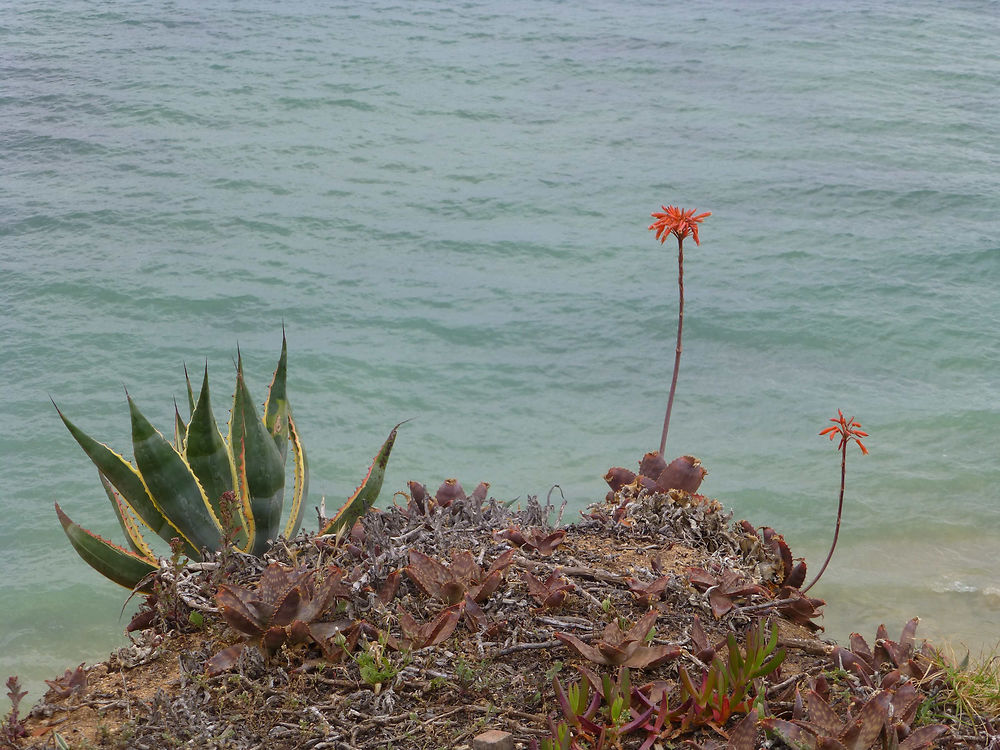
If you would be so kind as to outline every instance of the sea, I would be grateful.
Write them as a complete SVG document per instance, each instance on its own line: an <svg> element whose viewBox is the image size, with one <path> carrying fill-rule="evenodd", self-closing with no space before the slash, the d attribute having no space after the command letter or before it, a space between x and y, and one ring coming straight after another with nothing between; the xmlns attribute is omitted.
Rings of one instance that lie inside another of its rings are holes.
<svg viewBox="0 0 1000 750"><path fill-rule="evenodd" d="M757 526L773 526L816 572L832 542L840 483L840 452L820 432L839 409L864 425L869 456L849 446L840 543L814 594L826 600L825 635L840 639L921 617L919 634L974 656L1000 644L1000 8L995 0L795 2L791 1L479 0L284 0L4 0L0 13L0 680L17 673L36 701L50 678L126 643L123 630L138 601L82 563L62 532L53 504L96 533L124 541L93 467L59 419L53 404L93 437L131 455L126 392L166 435L186 401L184 367L197 379L207 363L219 422L225 421L239 351L253 399L262 402L286 334L290 398L312 467L304 529L351 494L392 427L403 420L379 502L384 506L413 479L434 487L453 476L469 489L484 479L502 501L567 500L567 520L605 496L604 472L658 447L674 356L678 298L676 241L660 244L647 227L664 204L712 212L684 247L684 350L666 453L698 455L709 472L701 490Z"/></svg>

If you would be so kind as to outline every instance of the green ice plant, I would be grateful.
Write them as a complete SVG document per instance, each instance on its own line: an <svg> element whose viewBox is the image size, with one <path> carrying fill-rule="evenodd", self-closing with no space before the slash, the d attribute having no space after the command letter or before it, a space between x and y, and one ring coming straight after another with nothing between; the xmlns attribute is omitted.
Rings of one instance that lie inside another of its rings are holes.
<svg viewBox="0 0 1000 750"><path fill-rule="evenodd" d="M190 416L186 422L177 411L172 443L145 418L129 395L134 464L82 431L56 407L66 427L98 469L99 476L131 549L120 547L79 526L56 504L57 515L74 549L103 576L131 589L158 568L156 555L143 536L143 528L176 545L190 558L199 559L203 550L220 550L229 536L237 548L259 557L279 534L291 538L299 529L308 488L308 461L286 392L287 347L283 336L281 355L260 417L244 380L242 359L238 357L236 382L227 434L224 438L212 412L207 367L197 402L188 379L187 387ZM393 429L361 486L345 507L357 507L359 495L370 505L380 488L385 467L396 433ZM281 525L289 444L295 468L288 521ZM220 500L227 491L235 496L238 531L226 530ZM324 532L336 531L331 520Z"/></svg>

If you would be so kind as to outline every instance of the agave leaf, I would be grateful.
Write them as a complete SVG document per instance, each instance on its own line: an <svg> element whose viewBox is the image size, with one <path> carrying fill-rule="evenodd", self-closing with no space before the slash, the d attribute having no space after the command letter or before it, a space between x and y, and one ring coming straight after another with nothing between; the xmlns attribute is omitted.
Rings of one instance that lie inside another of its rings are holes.
<svg viewBox="0 0 1000 750"><path fill-rule="evenodd" d="M220 498L224 492L237 490L235 462L214 418L211 405L207 365L198 401L192 414L187 430L183 455L202 487L216 517L221 519ZM245 528L236 539L238 546L246 546L247 536Z"/></svg>
<svg viewBox="0 0 1000 750"><path fill-rule="evenodd" d="M305 505L305 499L308 495L309 472L307 459L300 435L291 414L289 413L287 423L289 437L292 443L292 447L294 463L294 485L289 515L283 534L286 538L291 539L298 533Z"/></svg>
<svg viewBox="0 0 1000 750"><path fill-rule="evenodd" d="M237 482L237 489L236 494L238 501L239 512L242 523L242 530L247 542L239 548L245 553L249 553L251 546L256 535L256 526L250 503L250 491L247 483L246 456L245 446L241 445L239 451L235 456L235 463Z"/></svg>
<svg viewBox="0 0 1000 750"><path fill-rule="evenodd" d="M207 547L214 550L220 547L222 534L221 527L211 508L203 489L186 461L140 412L133 400L128 398L131 416L133 447L136 464L150 495L163 515L171 520L184 537L197 549Z"/></svg>
<svg viewBox="0 0 1000 750"><path fill-rule="evenodd" d="M271 435L279 452L283 466L286 458L289 429L288 420L292 414L287 397L287 346L283 331L282 347L280 357L269 388L268 397L265 407L264 424Z"/></svg>
<svg viewBox="0 0 1000 750"><path fill-rule="evenodd" d="M136 554L151 560L157 557L146 542L132 513L131 509L121 499L111 483L98 471L99 478L112 505L121 527L127 538L129 545Z"/></svg>
<svg viewBox="0 0 1000 750"><path fill-rule="evenodd" d="M112 484L118 491L124 500L146 526L168 543L175 536L183 537L179 530L164 516L154 503L140 474L133 465L106 445L96 441L73 424L53 402L57 412L71 434L98 469ZM186 555L197 557L197 550L188 543L185 548Z"/></svg>
<svg viewBox="0 0 1000 750"><path fill-rule="evenodd" d="M186 387L186 391L189 408L189 418L194 412L196 404L193 390L189 375L185 363L184 368Z"/></svg>
<svg viewBox="0 0 1000 750"><path fill-rule="evenodd" d="M242 364L242 359L238 357L237 380L231 415L229 441L234 454L245 453L242 469L249 495L250 506L255 528L250 548L250 553L260 557L267 548L269 541L278 538L284 488L284 465L274 442L256 411L244 380ZM238 477L239 484L243 484L242 478Z"/></svg>
<svg viewBox="0 0 1000 750"><path fill-rule="evenodd" d="M183 452L185 444L185 439L187 431L187 426L181 416L175 401L174 440L174 447L179 452Z"/></svg>
<svg viewBox="0 0 1000 750"><path fill-rule="evenodd" d="M145 577L158 569L154 561L142 557L96 535L73 522L56 503L55 508L61 524L71 543L81 557L98 572L121 586L132 589ZM151 584L146 584L142 590L147 592L151 590Z"/></svg>
<svg viewBox="0 0 1000 750"><path fill-rule="evenodd" d="M365 478L355 492L337 512L333 518L320 530L320 535L332 534L343 528L351 528L355 522L367 512L377 499L383 481L386 468L400 423L395 426L392 430L376 456Z"/></svg>

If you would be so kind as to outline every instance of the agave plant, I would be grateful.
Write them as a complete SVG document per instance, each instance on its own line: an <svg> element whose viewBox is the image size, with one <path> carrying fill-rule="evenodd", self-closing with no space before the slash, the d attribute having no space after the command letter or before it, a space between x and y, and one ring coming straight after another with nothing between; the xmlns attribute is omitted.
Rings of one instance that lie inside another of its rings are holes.
<svg viewBox="0 0 1000 750"><path fill-rule="evenodd" d="M173 539L186 556L199 559L203 550L219 550L229 537L242 551L260 556L280 533L289 538L298 532L308 488L308 463L286 391L287 347L283 336L281 355L269 389L263 417L259 416L245 382L241 357L237 363L237 376L227 436L223 437L212 413L207 367L197 402L188 379L187 387L190 416L186 423L178 411L172 443L147 420L129 395L134 464L85 433L56 408L67 428L94 464L131 549L127 550L75 524L56 503L56 512L71 543L84 560L107 578L131 589L157 568L156 555L143 536L143 526L170 543ZM335 530L360 509L367 509L378 493L396 431L392 431L359 489L323 531ZM294 462L294 481L288 518L282 527L288 445ZM228 492L237 498L230 528L220 499Z"/></svg>

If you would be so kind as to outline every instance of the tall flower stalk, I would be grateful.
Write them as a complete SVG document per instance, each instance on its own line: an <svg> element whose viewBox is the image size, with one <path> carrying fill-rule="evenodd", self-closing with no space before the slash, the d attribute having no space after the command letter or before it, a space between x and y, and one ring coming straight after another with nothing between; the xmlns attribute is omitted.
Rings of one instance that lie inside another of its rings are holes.
<svg viewBox="0 0 1000 750"><path fill-rule="evenodd" d="M838 540L841 523L845 487L847 446L852 441L857 444L863 455L868 455L868 450L859 438L868 437L868 433L861 431L861 424L855 421L853 415L850 419L845 419L842 411L838 409L838 416L830 419L835 424L826 428L819 433L820 436L827 435L831 441L840 436L840 442L838 448L842 453L840 491L837 518L834 537L830 550L819 572L811 582L800 591L804 594L822 577L832 557Z"/></svg>
<svg viewBox="0 0 1000 750"><path fill-rule="evenodd" d="M683 242L686 237L692 236L696 245L700 245L697 225L712 213L710 211L695 216L696 209L686 210L673 206L661 206L663 212L655 212L650 215L656 220L647 229L656 231L656 238L663 244L670 235L677 237L678 247L678 272L679 302L678 323L674 365L659 452L663 457L678 376L680 359L682 351L682 340L684 305L683 266Z"/></svg>

